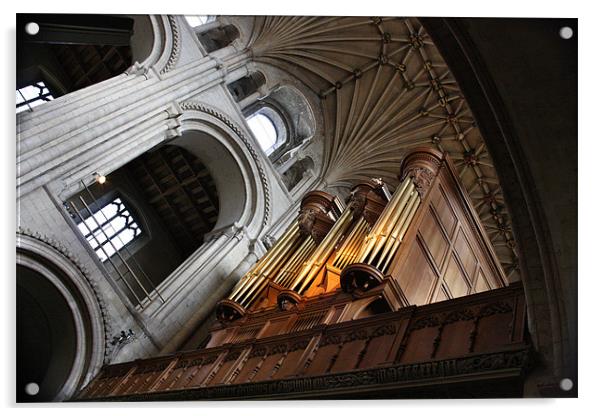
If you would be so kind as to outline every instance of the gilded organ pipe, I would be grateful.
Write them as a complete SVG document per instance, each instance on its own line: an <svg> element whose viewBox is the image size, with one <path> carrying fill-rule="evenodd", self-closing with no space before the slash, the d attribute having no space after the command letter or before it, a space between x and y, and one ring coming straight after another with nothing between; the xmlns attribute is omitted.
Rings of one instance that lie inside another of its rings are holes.
<svg viewBox="0 0 602 416"><path fill-rule="evenodd" d="M303 267L307 264L308 260L308 259L311 254L316 248L315 242L314 244L307 248L307 249L303 254L303 260L297 267L294 272L289 275L282 283L282 286L286 287L290 287L290 286Z"/></svg>
<svg viewBox="0 0 602 416"><path fill-rule="evenodd" d="M250 289L247 291L245 295L240 297L237 301L242 305L246 307L253 302L255 296L263 290L268 283L272 274L272 272L279 269L282 263L291 252L295 250L300 240L300 236L297 232L293 237L286 239L282 247L279 248L269 262L267 262L261 271L259 271L258 275Z"/></svg>
<svg viewBox="0 0 602 416"><path fill-rule="evenodd" d="M366 234L369 232L370 227L367 221L363 226L361 231L355 241L349 252L349 253L346 257L345 261L341 264L340 269L342 269L352 262L355 257L360 250L365 239Z"/></svg>
<svg viewBox="0 0 602 416"><path fill-rule="evenodd" d="M350 258L354 257L359 244L364 240L369 225L363 217L360 217L355 224L339 250L333 262L333 266L340 269L344 268Z"/></svg>
<svg viewBox="0 0 602 416"><path fill-rule="evenodd" d="M282 285L293 276L295 275L309 255L312 249L315 248L315 242L311 236L307 236L300 246L283 266L274 281L276 283Z"/></svg>
<svg viewBox="0 0 602 416"><path fill-rule="evenodd" d="M392 211L399 201L405 194L405 193L409 187L411 180L408 178L402 182L395 191L393 196L379 217L377 221L374 225L370 234L372 235L376 235L380 233L382 229L387 223L392 213Z"/></svg>
<svg viewBox="0 0 602 416"><path fill-rule="evenodd" d="M404 181L399 185L392 198L366 238L360 254L355 261L375 266L379 270L384 271L398 247L417 209L420 202L420 198L415 186L410 177L406 177Z"/></svg>
<svg viewBox="0 0 602 416"><path fill-rule="evenodd" d="M336 243L353 219L353 215L351 210L348 206L326 236L318 246L299 274L290 288L298 293L302 293L314 279L316 274L323 265L332 252Z"/></svg>
<svg viewBox="0 0 602 416"><path fill-rule="evenodd" d="M406 195L410 186L411 180L407 177L396 190L391 200L387 205L374 225L366 240L366 242L362 249L361 253L356 261L361 262L367 262L367 258L373 250L373 248L378 242L382 233L383 228L386 227L393 213L399 204L400 200Z"/></svg>
<svg viewBox="0 0 602 416"><path fill-rule="evenodd" d="M413 204L410 213L407 218L394 243L382 266L382 270L384 271L388 268L389 264L397 250L402 241L403 237L408 229L415 214L418 209L420 202L419 197L416 197L413 202Z"/></svg>
<svg viewBox="0 0 602 416"><path fill-rule="evenodd" d="M416 191L411 194L410 200L404 206L399 216L392 231L387 237L386 244L384 245L383 254L379 256L378 262L375 265L378 269L383 270L382 266L395 242L403 237L402 231L405 224L409 223L411 213L414 207L419 201L419 197Z"/></svg>
<svg viewBox="0 0 602 416"><path fill-rule="evenodd" d="M293 223L278 240L276 244L272 247L240 281L228 297L228 299L241 303L240 301L246 293L251 293L254 291L249 289L256 287L256 283L265 277L265 269L274 263L274 258L280 254L286 252L289 247L299 238L299 232L297 224Z"/></svg>
<svg viewBox="0 0 602 416"><path fill-rule="evenodd" d="M375 236L375 242L370 253L366 253L366 256L361 261L371 264L375 259L391 233L395 225L399 218L403 213L407 203L412 194L413 190L412 184L409 184L403 188L399 198L396 201L395 205L392 206L388 213L386 221L382 225L379 231Z"/></svg>

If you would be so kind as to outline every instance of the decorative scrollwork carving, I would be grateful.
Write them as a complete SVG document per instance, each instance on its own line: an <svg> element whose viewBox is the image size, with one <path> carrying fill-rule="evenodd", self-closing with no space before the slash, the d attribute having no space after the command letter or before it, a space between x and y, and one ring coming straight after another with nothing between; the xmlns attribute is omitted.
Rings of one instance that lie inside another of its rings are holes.
<svg viewBox="0 0 602 416"><path fill-rule="evenodd" d="M305 237L313 234L313 228L316 218L317 211L311 208L307 208L301 210L298 217L298 223L301 235Z"/></svg>
<svg viewBox="0 0 602 416"><path fill-rule="evenodd" d="M429 315L418 319L412 323L409 329L411 331L413 331L429 327L435 327L440 325L440 321L438 317Z"/></svg>
<svg viewBox="0 0 602 416"><path fill-rule="evenodd" d="M252 350L249 355L249 358L253 358L266 355L267 353L267 348L265 347L257 347Z"/></svg>
<svg viewBox="0 0 602 416"><path fill-rule="evenodd" d="M347 334L344 339L343 341L344 343L351 342L358 340L363 340L368 338L368 333L365 329L361 328Z"/></svg>
<svg viewBox="0 0 602 416"><path fill-rule="evenodd" d="M319 347L321 347L333 344L340 344L341 342L341 336L337 334L330 334L323 337L319 344Z"/></svg>
<svg viewBox="0 0 602 416"><path fill-rule="evenodd" d="M268 355L282 354L286 352L287 352L288 349L287 344L283 343L284 344L278 344L271 347L269 351Z"/></svg>
<svg viewBox="0 0 602 416"><path fill-rule="evenodd" d="M214 362L217 360L218 356L219 355L215 354L210 356L209 356L203 359L203 365L215 363Z"/></svg>
<svg viewBox="0 0 602 416"><path fill-rule="evenodd" d="M411 177L415 186L417 191L422 200L430 188L432 184L435 177L434 172L429 169L421 167L410 167L407 171L407 175Z"/></svg>
<svg viewBox="0 0 602 416"><path fill-rule="evenodd" d="M223 361L223 362L227 362L232 361L238 359L241 353L240 349L239 351L233 351L227 354Z"/></svg>
<svg viewBox="0 0 602 416"><path fill-rule="evenodd" d="M480 309L478 314L479 318L485 317L493 315L498 314L508 313L512 311L512 307L508 303L504 302L497 302L489 304L484 306Z"/></svg>
<svg viewBox="0 0 602 416"><path fill-rule="evenodd" d="M462 310L454 311L446 315L443 321L443 325L448 324L459 321L466 321L473 320L475 316L473 312L468 309L464 309L466 310Z"/></svg>
<svg viewBox="0 0 602 416"><path fill-rule="evenodd" d="M383 325L378 327L374 330L370 336L372 338L374 338L386 335L392 335L396 333L397 332L397 328L395 325L391 324L386 324L388 325Z"/></svg>
<svg viewBox="0 0 602 416"><path fill-rule="evenodd" d="M293 352L298 350L307 348L308 345L310 340L308 339L304 339L306 340L302 340L294 342L288 347L288 352Z"/></svg>
<svg viewBox="0 0 602 416"><path fill-rule="evenodd" d="M506 369L519 370L524 370L528 368L532 360L529 349L522 349L513 351L480 355L461 358L375 368L365 370L315 376L228 385L223 385L185 390L114 396L92 399L106 401L191 400L218 398L240 398L263 397L267 394L273 397L294 393L301 397L331 389L336 389L353 387L359 390L376 385L395 384L402 386L406 383L418 380L434 380L438 383L447 378L460 375L467 375ZM85 398L77 401L86 401Z"/></svg>

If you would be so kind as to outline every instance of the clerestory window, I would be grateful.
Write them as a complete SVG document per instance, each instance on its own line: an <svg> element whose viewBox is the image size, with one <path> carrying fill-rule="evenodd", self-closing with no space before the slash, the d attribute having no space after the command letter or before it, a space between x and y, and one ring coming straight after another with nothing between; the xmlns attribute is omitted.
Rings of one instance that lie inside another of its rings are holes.
<svg viewBox="0 0 602 416"><path fill-rule="evenodd" d="M24 111L31 111L37 106L54 99L44 82L40 81L16 90L16 112L20 113Z"/></svg>
<svg viewBox="0 0 602 416"><path fill-rule="evenodd" d="M86 239L101 261L105 261L136 238L141 235L142 231L121 199L117 197L105 205L83 221L77 225L79 230Z"/></svg>
<svg viewBox="0 0 602 416"><path fill-rule="evenodd" d="M185 16L184 16L188 24L193 28L200 26L215 20L216 18L215 16L201 15L187 15Z"/></svg>
<svg viewBox="0 0 602 416"><path fill-rule="evenodd" d="M245 119L248 125L263 152L269 156L285 142L287 138L287 131L284 122L278 113L269 107L263 107Z"/></svg>
<svg viewBox="0 0 602 416"><path fill-rule="evenodd" d="M263 114L256 113L247 119L248 124L255 137L258 141L262 150L267 154L271 153L271 151L276 143L277 139L277 131L272 121L268 117Z"/></svg>

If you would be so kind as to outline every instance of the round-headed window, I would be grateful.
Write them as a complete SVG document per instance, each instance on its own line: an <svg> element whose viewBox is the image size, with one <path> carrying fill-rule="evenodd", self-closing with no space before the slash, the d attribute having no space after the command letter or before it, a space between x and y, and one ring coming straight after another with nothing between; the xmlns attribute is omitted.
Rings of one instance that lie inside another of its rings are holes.
<svg viewBox="0 0 602 416"><path fill-rule="evenodd" d="M193 28L204 25L205 24L213 21L217 18L215 16L203 15L186 15L184 16L188 24Z"/></svg>
<svg viewBox="0 0 602 416"><path fill-rule="evenodd" d="M269 156L282 142L283 140L277 129L276 124L270 116L273 114L267 114L263 110L255 113L246 119L249 126L253 134L257 140L262 150Z"/></svg>

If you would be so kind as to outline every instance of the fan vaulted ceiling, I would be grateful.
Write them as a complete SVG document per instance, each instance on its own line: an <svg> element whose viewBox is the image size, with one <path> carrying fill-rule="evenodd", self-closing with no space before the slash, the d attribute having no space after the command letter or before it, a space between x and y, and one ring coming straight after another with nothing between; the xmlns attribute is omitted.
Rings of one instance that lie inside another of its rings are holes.
<svg viewBox="0 0 602 416"><path fill-rule="evenodd" d="M248 46L257 62L275 66L298 78L321 98L325 125L325 146L321 174L330 188L345 187L378 175L391 186L395 186L402 156L407 149L420 145L431 145L449 153L470 196L509 279L519 280L518 264L511 226L494 166L470 109L453 76L430 37L417 19L390 17L257 17Z"/></svg>

